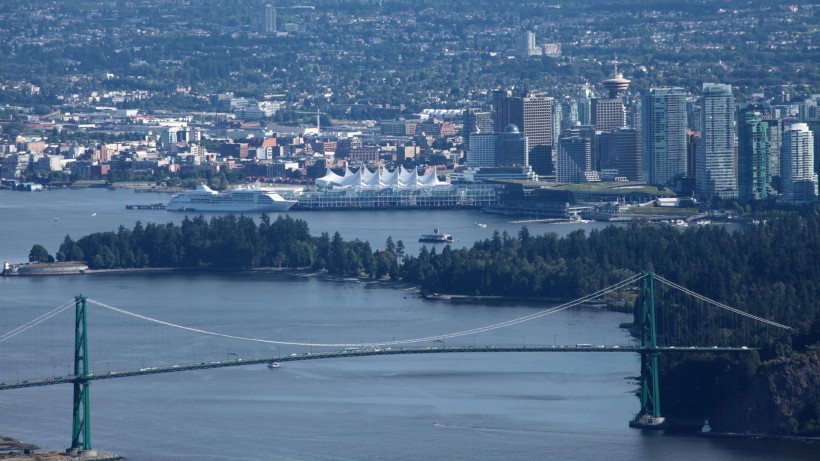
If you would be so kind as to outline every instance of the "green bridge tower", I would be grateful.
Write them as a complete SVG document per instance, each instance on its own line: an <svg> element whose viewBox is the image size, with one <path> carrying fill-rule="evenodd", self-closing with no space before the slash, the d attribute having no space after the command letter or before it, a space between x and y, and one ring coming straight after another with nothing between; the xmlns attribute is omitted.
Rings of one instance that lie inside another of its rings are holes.
<svg viewBox="0 0 820 461"><path fill-rule="evenodd" d="M658 363L659 351L657 347L657 340L654 287L654 272L645 270L642 284L642 302L640 320L641 346L641 391L640 395L641 405L640 411L630 423L631 427L651 429L657 429L665 427L665 418L661 415L658 370Z"/></svg>
<svg viewBox="0 0 820 461"><path fill-rule="evenodd" d="M73 414L72 444L68 452L72 456L83 455L92 456L96 454L91 447L90 414L90 387L88 369L88 344L86 310L86 296L80 295L75 297L75 338L74 361Z"/></svg>

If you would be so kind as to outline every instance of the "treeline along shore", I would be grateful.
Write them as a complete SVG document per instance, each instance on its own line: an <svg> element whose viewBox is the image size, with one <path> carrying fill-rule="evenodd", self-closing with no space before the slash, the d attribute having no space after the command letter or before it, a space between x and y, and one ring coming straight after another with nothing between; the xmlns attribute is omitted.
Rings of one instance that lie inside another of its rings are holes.
<svg viewBox="0 0 820 461"><path fill-rule="evenodd" d="M795 327L794 333L742 330L740 325L717 324L713 317L693 309L672 309L684 301L670 296L663 300L670 315L658 324L659 335L697 335L699 343L761 347L745 359L718 357L668 356L664 361L664 375L678 383L667 387L665 412L689 418L716 417L711 426L742 433L749 421L733 417L731 424L721 427L720 402L750 389L763 372L792 373L781 365L792 357L796 365L816 362L820 340L820 206L797 213L790 213L730 232L721 226L701 226L683 231L668 225L642 224L609 227L587 233L580 229L562 238L553 233L535 235L523 226L516 236L498 232L466 249L424 247L415 255L406 254L403 242L388 237L383 250L373 250L367 241L345 241L339 233L312 236L305 221L285 216L272 220L264 214L258 223L248 216L186 217L180 225L137 222L135 228L89 234L75 241L67 235L54 258L40 244L32 247L31 260L85 261L92 270L147 268L235 269L279 268L312 270L338 276L398 281L417 285L423 293L447 293L464 295L556 299L573 299L591 293L647 269L703 295L755 315ZM761 432L820 436L820 367L803 366L808 376L792 394L801 396L795 407L781 408L784 418L756 427ZM610 300L614 303L636 306L636 293L624 293ZM777 360L778 367L765 365Z"/></svg>
<svg viewBox="0 0 820 461"><path fill-rule="evenodd" d="M478 296L502 296L522 298L577 298L649 269L694 291L756 315L794 326L813 319L820 306L820 207L808 213L788 215L731 232L720 226L701 226L683 231L671 226L641 224L608 227L602 230L576 231L562 238L553 233L535 235L523 226L516 236L495 232L492 238L476 242L471 248L423 247L417 255L406 254L403 242L388 238L383 250L373 250L368 242L344 240L339 233L311 236L306 221L285 216L272 220L264 214L258 224L248 216L185 217L181 224L136 223L132 230L122 226L115 231L94 233L75 240L67 235L53 258L42 245L34 245L29 256L31 261L85 261L90 269L179 268L247 269L264 268L312 269L340 276L400 280L418 285L422 291Z"/></svg>

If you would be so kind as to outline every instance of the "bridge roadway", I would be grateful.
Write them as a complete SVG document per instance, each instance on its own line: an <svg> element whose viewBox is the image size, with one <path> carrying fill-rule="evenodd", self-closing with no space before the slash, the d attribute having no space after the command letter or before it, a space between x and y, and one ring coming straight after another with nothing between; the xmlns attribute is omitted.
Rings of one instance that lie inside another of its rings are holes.
<svg viewBox="0 0 820 461"><path fill-rule="evenodd" d="M636 353L656 351L693 353L702 352L714 353L731 352L750 352L757 349L745 347L659 347L655 349L636 346L612 346L590 345L558 346L529 345L525 346L490 346L422 347L363 347L356 350L348 350L328 352L311 352L300 354L247 358L237 358L232 360L216 361L174 365L89 373L87 376L73 375L35 379L0 384L0 391L13 389L71 383L84 380L89 381L195 370L264 364L323 359L392 355L455 353L565 352L594 353Z"/></svg>

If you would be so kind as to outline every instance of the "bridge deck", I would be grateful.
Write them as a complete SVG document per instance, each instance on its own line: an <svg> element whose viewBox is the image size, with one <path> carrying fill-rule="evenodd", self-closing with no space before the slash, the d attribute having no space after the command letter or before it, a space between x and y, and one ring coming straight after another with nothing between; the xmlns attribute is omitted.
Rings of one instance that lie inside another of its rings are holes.
<svg viewBox="0 0 820 461"><path fill-rule="evenodd" d="M637 353L657 351L688 353L721 353L728 352L739 353L752 352L755 348L739 347L660 347L655 349L636 346L598 346L586 345L564 346L549 346L529 345L527 346L490 346L422 347L403 348L387 347L362 348L356 351L351 350L327 352L313 352L280 356L272 356L248 358L237 358L233 360L216 361L111 371L99 373L90 373L86 376L74 375L27 380L18 382L0 383L0 391L20 388L44 386L77 382L129 377L154 374L264 364L275 362L279 363L310 360L374 356L420 354L465 353L551 352L556 353L572 352L585 353Z"/></svg>

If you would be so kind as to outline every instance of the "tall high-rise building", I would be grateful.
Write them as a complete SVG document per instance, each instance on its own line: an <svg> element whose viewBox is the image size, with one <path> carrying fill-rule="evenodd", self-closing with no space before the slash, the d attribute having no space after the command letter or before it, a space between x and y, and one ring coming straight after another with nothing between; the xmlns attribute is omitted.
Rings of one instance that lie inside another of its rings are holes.
<svg viewBox="0 0 820 461"><path fill-rule="evenodd" d="M542 55L542 50L536 44L536 40L535 33L531 31L527 31L522 37L521 40L520 51L523 56L527 56Z"/></svg>
<svg viewBox="0 0 820 461"><path fill-rule="evenodd" d="M263 17L262 32L265 34L275 34L277 31L277 15L275 6L271 4L266 4L264 8Z"/></svg>
<svg viewBox="0 0 820 461"><path fill-rule="evenodd" d="M490 133L494 131L493 121L491 113L478 108L469 108L463 111L463 127L462 136L465 141L467 147L469 150L469 139L471 134L479 132L482 133Z"/></svg>
<svg viewBox="0 0 820 461"><path fill-rule="evenodd" d="M574 125L579 122L578 115L578 107L577 103L574 98L568 100L561 104L564 108L564 113L565 115L562 120L562 127L568 127Z"/></svg>
<svg viewBox="0 0 820 461"><path fill-rule="evenodd" d="M768 149L769 153L769 158L768 162L770 175L779 177L780 173L780 160L782 143L782 139L784 128L784 122L780 119L767 119L763 121L768 125L768 141L769 145ZM769 193L776 195L777 192L774 187L770 184Z"/></svg>
<svg viewBox="0 0 820 461"><path fill-rule="evenodd" d="M606 89L608 93L608 98L597 98L592 100L591 107L591 122L595 129L602 132L607 132L626 126L626 112L622 97L625 92L628 88L630 80L625 79L618 70L617 62L609 79L603 81L603 85Z"/></svg>
<svg viewBox="0 0 820 461"><path fill-rule="evenodd" d="M737 184L737 174L735 164L735 129L734 125L735 103L731 85L712 83L703 83L703 92L700 130L701 134L701 142L697 151L696 164L696 192L707 198L716 197L726 199L738 197Z"/></svg>
<svg viewBox="0 0 820 461"><path fill-rule="evenodd" d="M582 125L588 125L592 124L591 107L591 103L593 95L592 91L588 85L584 84L579 89L575 97L576 108L577 112L577 121Z"/></svg>
<svg viewBox="0 0 820 461"><path fill-rule="evenodd" d="M815 121L820 120L820 95L815 94L806 99L804 102L798 105L799 117L800 121L803 122Z"/></svg>
<svg viewBox="0 0 820 461"><path fill-rule="evenodd" d="M497 133L496 156L496 166L511 166L520 165L529 166L528 157L528 139L516 126L511 124L501 133Z"/></svg>
<svg viewBox="0 0 820 461"><path fill-rule="evenodd" d="M620 97L612 99L606 99L596 98L592 100L591 109L591 113L592 123L597 131L608 132L618 128L626 127L626 113L624 104Z"/></svg>
<svg viewBox="0 0 820 461"><path fill-rule="evenodd" d="M550 174L553 169L554 159L552 154L553 136L552 109L554 99L540 93L525 93L518 97L514 97L502 91L494 91L493 96L495 115L494 126L497 132L501 132L499 121L507 123L503 125L504 129L510 124L515 125L527 137L529 150L528 155L528 164L532 166L534 172L540 175Z"/></svg>
<svg viewBox="0 0 820 461"><path fill-rule="evenodd" d="M563 105L559 101L555 100L552 105L552 136L554 140L558 138L561 134L562 129L564 122L564 109Z"/></svg>
<svg viewBox="0 0 820 461"><path fill-rule="evenodd" d="M687 99L686 107L687 119L687 127L691 130L699 133L701 128L700 125L701 120L702 108L699 104L699 102L694 96Z"/></svg>
<svg viewBox="0 0 820 461"><path fill-rule="evenodd" d="M771 173L769 167L769 127L759 112L740 111L738 123L738 197L743 201L764 199L768 196L771 180Z"/></svg>
<svg viewBox="0 0 820 461"><path fill-rule="evenodd" d="M558 182L568 182L573 183L582 182L586 182L588 179L587 173L592 173L592 141L587 137L573 134L561 138L558 143L558 153L556 173L556 178Z"/></svg>
<svg viewBox="0 0 820 461"><path fill-rule="evenodd" d="M697 152L701 143L701 136L699 131L694 131L690 129L687 129L687 166L686 175L690 177L694 178L696 174L696 162Z"/></svg>
<svg viewBox="0 0 820 461"><path fill-rule="evenodd" d="M570 127L563 131L562 137L582 137L590 140L591 158L591 170L597 171L600 170L600 155L598 137L594 126L590 125L581 125L577 124L574 126Z"/></svg>
<svg viewBox="0 0 820 461"><path fill-rule="evenodd" d="M509 101L512 97L512 92L508 90L500 90L494 90L492 94L493 116L493 131L498 132L502 132L510 123Z"/></svg>
<svg viewBox="0 0 820 461"><path fill-rule="evenodd" d="M598 132L596 136L598 153L598 165L596 169L600 171L617 171L618 167L618 148L616 135L616 131L609 132Z"/></svg>
<svg viewBox="0 0 820 461"><path fill-rule="evenodd" d="M643 152L642 169L642 179L652 185L665 185L675 178L686 174L686 91L681 88L653 88L643 95L641 106L641 147Z"/></svg>
<svg viewBox="0 0 820 461"><path fill-rule="evenodd" d="M814 171L814 136L806 123L795 123L788 127L783 133L780 164L780 170L782 193L782 199L787 202L805 202L818 196L818 176Z"/></svg>
<svg viewBox="0 0 820 461"><path fill-rule="evenodd" d="M780 172L779 166L781 139L784 124L782 119L776 118L774 109L770 102L763 99L763 94L758 95L753 95L752 99L738 104L738 134L741 132L744 114L749 113L756 113L760 116L762 123L766 126L767 130L766 136L767 142L766 151L768 152L767 167L767 191L766 196L778 195L772 181L773 177L779 177ZM740 182L740 170L743 166L739 163L741 154L739 145L738 161L739 179ZM738 137L738 143L744 142Z"/></svg>
<svg viewBox="0 0 820 461"><path fill-rule="evenodd" d="M491 167L496 165L496 156L497 134L492 132L484 133L479 132L469 135L470 141L470 146L466 156L466 163L468 167Z"/></svg>
<svg viewBox="0 0 820 461"><path fill-rule="evenodd" d="M615 140L617 151L617 161L618 175L626 178L631 181L642 181L642 175L641 132L633 128L624 128L611 132L615 136Z"/></svg>
<svg viewBox="0 0 820 461"><path fill-rule="evenodd" d="M477 132L470 135L470 148L467 152L466 166L473 167L511 166L515 165L528 166L527 154L528 150L527 138L522 134L516 126L511 124L502 133L482 132Z"/></svg>
<svg viewBox="0 0 820 461"><path fill-rule="evenodd" d="M600 171L618 171L617 176L625 177L631 181L641 181L641 166L640 131L633 128L619 128L606 133L596 132L596 142L593 146L593 169Z"/></svg>

